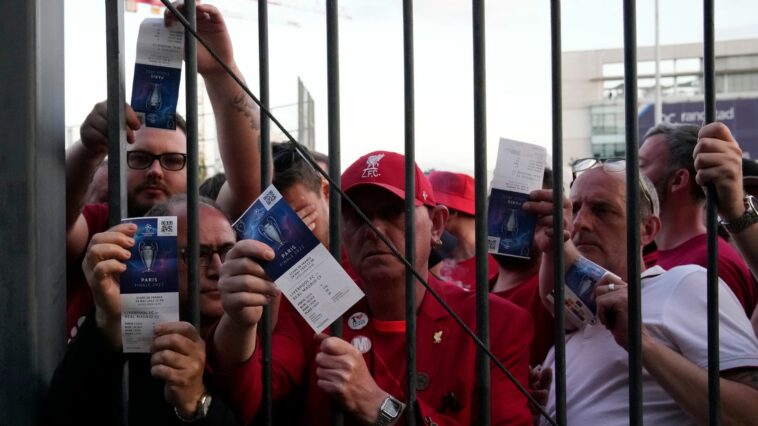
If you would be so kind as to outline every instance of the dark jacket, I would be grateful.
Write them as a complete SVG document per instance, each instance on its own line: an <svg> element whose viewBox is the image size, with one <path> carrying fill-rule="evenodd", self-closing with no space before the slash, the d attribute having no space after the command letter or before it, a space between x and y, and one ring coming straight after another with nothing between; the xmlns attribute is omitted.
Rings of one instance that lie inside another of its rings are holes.
<svg viewBox="0 0 758 426"><path fill-rule="evenodd" d="M125 354L113 351L96 325L93 310L81 326L76 337L69 345L63 360L56 369L49 391L42 423L47 425L186 425L175 414L173 407L166 402L163 394L164 382L151 376L149 354ZM213 397L206 420L190 423L196 425L239 425L232 412L216 393L211 390ZM128 369L128 391L124 392L123 372ZM128 411L125 416L122 409L124 401L128 401Z"/></svg>

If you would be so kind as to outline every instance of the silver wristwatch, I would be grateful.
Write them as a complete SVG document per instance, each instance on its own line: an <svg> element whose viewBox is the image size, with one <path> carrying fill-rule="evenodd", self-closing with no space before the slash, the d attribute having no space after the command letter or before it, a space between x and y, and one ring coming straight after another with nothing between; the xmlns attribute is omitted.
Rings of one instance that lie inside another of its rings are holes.
<svg viewBox="0 0 758 426"><path fill-rule="evenodd" d="M206 418L212 401L212 397L210 393L206 391L201 397L198 401L196 405L196 409L194 415L190 418L185 418L181 415L176 407L174 407L175 414L182 422L189 423L198 421Z"/></svg>
<svg viewBox="0 0 758 426"><path fill-rule="evenodd" d="M719 221L721 225L725 227L732 235L740 232L758 221L758 200L751 195L746 195L744 198L745 212L739 217L728 222L721 220Z"/></svg>
<svg viewBox="0 0 758 426"><path fill-rule="evenodd" d="M378 416L374 424L376 426L387 426L397 421L405 408L406 405L389 394L384 400L380 406L378 412Z"/></svg>

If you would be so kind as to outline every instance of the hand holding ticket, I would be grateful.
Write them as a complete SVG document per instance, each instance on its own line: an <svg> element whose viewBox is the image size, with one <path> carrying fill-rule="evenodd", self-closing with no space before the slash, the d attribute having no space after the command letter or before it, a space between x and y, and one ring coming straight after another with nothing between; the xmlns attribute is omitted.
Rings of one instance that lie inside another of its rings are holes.
<svg viewBox="0 0 758 426"><path fill-rule="evenodd" d="M546 158L545 147L501 138L488 208L488 241L490 253L523 258L531 258L531 250L536 224L536 217L522 209L523 204L529 199L529 193L542 187Z"/></svg>
<svg viewBox="0 0 758 426"><path fill-rule="evenodd" d="M595 289L598 282L611 273L583 256L579 256L566 272L565 279L565 300L566 312L569 319L575 326L580 327L586 324L595 324L597 321L597 309L595 301ZM549 299L554 299L551 294Z"/></svg>
<svg viewBox="0 0 758 426"><path fill-rule="evenodd" d="M140 119L147 127L151 127L174 130L176 126L176 109L178 98L183 56L184 33L179 25L165 27L163 19L153 18L144 20L140 26L137 45L137 53L132 91L131 105Z"/></svg>
<svg viewBox="0 0 758 426"><path fill-rule="evenodd" d="M126 262L126 269L120 276L121 329L124 352L149 352L153 339L153 325L160 323L179 321L178 273L177 264L177 216L167 217L146 217L123 219L124 223L134 223L137 227L130 257Z"/></svg>
<svg viewBox="0 0 758 426"><path fill-rule="evenodd" d="M273 252L273 256L268 256L269 261L262 262L261 266L293 306L313 329L316 333L320 333L359 300L364 294L305 224L283 199L280 194L272 184L262 194L232 226L240 239L250 239L265 243Z"/></svg>

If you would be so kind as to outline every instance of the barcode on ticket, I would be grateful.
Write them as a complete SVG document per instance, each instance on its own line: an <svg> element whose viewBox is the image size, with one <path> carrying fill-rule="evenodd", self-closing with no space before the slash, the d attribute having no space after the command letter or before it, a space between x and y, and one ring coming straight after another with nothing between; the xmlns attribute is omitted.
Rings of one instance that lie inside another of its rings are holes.
<svg viewBox="0 0 758 426"><path fill-rule="evenodd" d="M158 218L158 236L177 236L176 221L176 217L166 217L164 218Z"/></svg>

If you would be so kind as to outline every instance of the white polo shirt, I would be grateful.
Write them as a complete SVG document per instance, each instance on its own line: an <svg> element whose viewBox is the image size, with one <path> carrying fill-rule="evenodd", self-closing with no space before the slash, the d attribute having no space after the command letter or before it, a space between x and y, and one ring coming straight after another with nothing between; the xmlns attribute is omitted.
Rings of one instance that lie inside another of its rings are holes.
<svg viewBox="0 0 758 426"><path fill-rule="evenodd" d="M629 425L628 352L616 343L611 333L599 322L593 326L588 325L566 337L566 353L567 419L569 425ZM701 368L707 369L707 324L706 269L695 265L685 265L666 271L657 266L642 273L642 318L648 333ZM720 371L743 367L758 367L758 341L740 303L728 287L719 279ZM643 368L643 416L645 425L687 425L695 423ZM554 385L552 385L547 408L548 413L555 414ZM543 365L554 367L554 349L550 350Z"/></svg>

